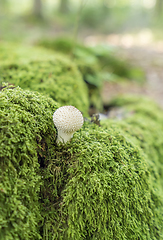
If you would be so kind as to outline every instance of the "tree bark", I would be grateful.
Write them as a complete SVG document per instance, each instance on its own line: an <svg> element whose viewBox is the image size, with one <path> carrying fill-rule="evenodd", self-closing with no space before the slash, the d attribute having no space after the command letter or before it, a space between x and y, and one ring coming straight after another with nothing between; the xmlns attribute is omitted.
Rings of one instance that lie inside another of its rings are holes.
<svg viewBox="0 0 163 240"><path fill-rule="evenodd" d="M5 12L3 11L7 10L8 6L8 1L6 0L0 0L0 12Z"/></svg>
<svg viewBox="0 0 163 240"><path fill-rule="evenodd" d="M59 11L61 13L65 14L69 12L69 0L60 0Z"/></svg>
<svg viewBox="0 0 163 240"><path fill-rule="evenodd" d="M42 11L42 1L40 0L34 0L33 5L33 15L37 17L38 18L43 18Z"/></svg>
<svg viewBox="0 0 163 240"><path fill-rule="evenodd" d="M161 16L163 13L163 0L156 0L155 11L157 15Z"/></svg>

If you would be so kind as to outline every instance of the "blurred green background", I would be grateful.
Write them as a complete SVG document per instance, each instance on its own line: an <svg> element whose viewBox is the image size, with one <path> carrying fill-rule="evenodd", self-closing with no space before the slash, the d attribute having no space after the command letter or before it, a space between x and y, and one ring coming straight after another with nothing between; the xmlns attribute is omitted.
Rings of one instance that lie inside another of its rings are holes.
<svg viewBox="0 0 163 240"><path fill-rule="evenodd" d="M23 41L32 43L38 39L51 36L53 37L64 34L77 36L82 39L89 35L97 35L101 34L105 35L118 33L123 34L128 33L135 34L144 30L149 33L154 35L157 39L162 37L163 4L163 0L144 0L140 1L136 0L78 0L80 1L72 0L0 0L0 40L12 40L21 42Z"/></svg>
<svg viewBox="0 0 163 240"><path fill-rule="evenodd" d="M61 53L69 57L77 66L82 75L83 80L87 83L89 90L89 96L91 100L91 106L96 106L97 109L101 109L102 101L108 104L112 96L123 93L140 94L151 97L163 107L163 74L162 72L163 60L162 56L163 46L162 22L163 18L163 0L77 0L0 0L0 40L1 44L0 55L1 65L5 63L2 55L7 56L7 59L12 57L13 52L9 50L5 53L3 42L4 43L10 42L8 46L12 43L24 46L26 54L16 46L17 54L26 58L29 54L27 48L32 45L42 47L48 49L51 54ZM95 105L98 101L99 106ZM1 77L0 82L4 79ZM102 96L103 100L100 100ZM137 85L135 84L136 79Z"/></svg>

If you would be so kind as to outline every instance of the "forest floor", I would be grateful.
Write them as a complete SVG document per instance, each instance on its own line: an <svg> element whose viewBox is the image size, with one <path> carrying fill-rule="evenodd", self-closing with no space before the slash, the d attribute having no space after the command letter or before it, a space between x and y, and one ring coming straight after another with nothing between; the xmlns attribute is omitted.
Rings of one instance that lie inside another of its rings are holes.
<svg viewBox="0 0 163 240"><path fill-rule="evenodd" d="M141 67L145 73L145 84L139 84L135 82L120 83L105 83L104 87L102 91L103 100L107 103L113 97L118 94L125 94L125 93L148 96L154 100L163 108L163 41L155 42L149 41L149 35L144 37L144 41L143 38L137 40L128 35L127 36L123 36L113 35L115 36L110 36L106 38L92 37L94 38L87 38L86 44L93 45L101 43L107 43L117 48L117 53L120 58L129 60L129 62L135 66Z"/></svg>

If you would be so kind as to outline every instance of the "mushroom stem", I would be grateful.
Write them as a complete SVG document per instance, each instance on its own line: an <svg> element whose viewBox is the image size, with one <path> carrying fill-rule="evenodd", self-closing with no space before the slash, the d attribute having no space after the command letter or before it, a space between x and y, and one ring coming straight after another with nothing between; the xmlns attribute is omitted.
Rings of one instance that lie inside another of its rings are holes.
<svg viewBox="0 0 163 240"><path fill-rule="evenodd" d="M60 142L65 144L67 142L73 137L73 133L71 133L63 132L62 130L58 130L58 134L56 142L59 143Z"/></svg>

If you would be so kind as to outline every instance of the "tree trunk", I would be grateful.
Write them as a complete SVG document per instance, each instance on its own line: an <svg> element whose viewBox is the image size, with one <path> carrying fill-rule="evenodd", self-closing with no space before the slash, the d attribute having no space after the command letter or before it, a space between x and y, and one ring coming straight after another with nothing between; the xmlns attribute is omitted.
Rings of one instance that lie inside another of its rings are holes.
<svg viewBox="0 0 163 240"><path fill-rule="evenodd" d="M59 12L65 14L69 12L69 0L60 0Z"/></svg>
<svg viewBox="0 0 163 240"><path fill-rule="evenodd" d="M156 2L155 9L156 15L157 15L161 16L163 13L163 0L157 0Z"/></svg>
<svg viewBox="0 0 163 240"><path fill-rule="evenodd" d="M6 0L0 0L0 12L3 12L7 10L8 8L8 1Z"/></svg>
<svg viewBox="0 0 163 240"><path fill-rule="evenodd" d="M38 18L43 18L42 13L42 1L40 0L34 0L33 5L33 15Z"/></svg>

